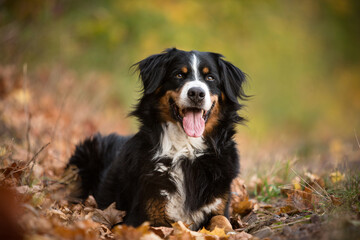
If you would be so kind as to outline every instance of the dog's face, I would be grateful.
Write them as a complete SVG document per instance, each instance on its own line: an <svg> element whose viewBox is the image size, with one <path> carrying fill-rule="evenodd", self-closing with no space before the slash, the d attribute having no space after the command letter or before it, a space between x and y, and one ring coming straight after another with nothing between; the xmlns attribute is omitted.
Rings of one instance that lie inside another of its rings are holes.
<svg viewBox="0 0 360 240"><path fill-rule="evenodd" d="M189 137L199 137L203 136L204 132L210 132L222 116L222 105L226 102L231 105L238 106L238 98L244 96L241 86L246 76L237 68L230 63L223 60L221 55L216 53L192 51L188 52L175 49L170 49L161 54L151 56L143 60L137 64L140 71L140 75L144 86L144 96L152 95L158 98L157 104L161 120L165 122L173 122L178 124L185 132Z"/></svg>

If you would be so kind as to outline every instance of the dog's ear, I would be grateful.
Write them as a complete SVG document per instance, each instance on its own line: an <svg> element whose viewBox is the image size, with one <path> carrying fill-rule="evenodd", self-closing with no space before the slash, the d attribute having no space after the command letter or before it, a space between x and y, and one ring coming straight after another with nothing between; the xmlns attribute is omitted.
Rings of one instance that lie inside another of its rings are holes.
<svg viewBox="0 0 360 240"><path fill-rule="evenodd" d="M131 66L134 67L139 71L139 75L142 81L143 85L144 94L150 94L154 92L160 85L161 81L162 81L166 74L166 70L167 66L170 61L173 52L177 51L177 48L166 49L163 53L159 54L152 55L141 61Z"/></svg>
<svg viewBox="0 0 360 240"><path fill-rule="evenodd" d="M231 63L223 59L225 57L220 54L216 54L214 53L213 55L217 60L219 68L220 75L221 81L222 86L228 99L237 104L238 104L238 99L239 97L241 100L245 100L249 97L244 93L243 86L243 85L246 80L246 74L243 72L238 68Z"/></svg>

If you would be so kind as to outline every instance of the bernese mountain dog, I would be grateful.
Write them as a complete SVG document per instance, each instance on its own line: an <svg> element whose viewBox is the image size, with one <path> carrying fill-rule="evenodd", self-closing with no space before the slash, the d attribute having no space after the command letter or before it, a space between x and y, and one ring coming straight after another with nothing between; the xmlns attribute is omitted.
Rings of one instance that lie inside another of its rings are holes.
<svg viewBox="0 0 360 240"><path fill-rule="evenodd" d="M125 224L137 226L148 220L152 226L169 226L178 220L190 225L190 229L197 229L207 224L213 215L227 215L230 198L230 186L232 181L239 174L239 157L234 137L236 124L245 120L237 114L242 105L238 102L247 98L242 88L246 75L238 68L229 62L220 54L210 52L184 51L173 48L166 50L162 53L150 56L134 65L143 83L143 94L135 109L130 115L137 117L140 123L139 131L133 136L122 136L115 134L104 136L98 134L88 138L77 146L69 161L68 167L75 166L79 175L78 189L72 193L72 197L85 200L91 193L102 210L115 201L117 209L126 211Z"/></svg>

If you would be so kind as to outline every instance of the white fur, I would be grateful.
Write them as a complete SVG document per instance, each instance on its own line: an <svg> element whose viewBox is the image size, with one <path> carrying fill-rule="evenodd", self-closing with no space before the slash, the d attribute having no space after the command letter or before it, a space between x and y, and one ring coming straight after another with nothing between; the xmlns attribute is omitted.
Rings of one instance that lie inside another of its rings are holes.
<svg viewBox="0 0 360 240"><path fill-rule="evenodd" d="M160 172L166 172L168 170L168 166L167 168L163 163L158 163L155 165L155 169L153 170Z"/></svg>
<svg viewBox="0 0 360 240"><path fill-rule="evenodd" d="M160 195L167 197L169 196L169 193L165 190L160 190Z"/></svg>
<svg viewBox="0 0 360 240"><path fill-rule="evenodd" d="M181 168L178 164L170 173L177 188L176 192L167 196L168 202L166 206L166 212L169 218L173 221L182 221L187 224L189 224L192 230L196 230L199 226L200 223L204 220L205 216L212 212L210 211L216 210L220 203L221 203L221 199L216 199L213 203L206 205L199 209L195 211L190 212L184 208L185 204L186 196L184 182L183 173Z"/></svg>
<svg viewBox="0 0 360 240"><path fill-rule="evenodd" d="M186 196L184 182L184 175L181 166L182 156L186 157L190 161L203 154L206 149L206 144L202 138L193 138L186 135L181 126L177 123L168 122L162 126L163 128L163 132L161 136L159 151L155 154L154 158L155 162L159 158L166 157L172 158L172 162L171 167L167 167L161 162L156 163L155 171L164 172L168 172L176 186L177 192L170 194L165 190L160 190L160 194L168 199L167 200L166 211L169 218L173 221L182 221L187 224L191 224L190 229L196 229L199 227L199 223L203 221L206 215L217 208L221 202L221 200L217 199L212 203L205 206L193 212L189 212L184 208L185 204Z"/></svg>
<svg viewBox="0 0 360 240"><path fill-rule="evenodd" d="M182 108L183 107L191 107L188 97L188 93L189 89L193 87L197 87L201 88L205 91L205 95L203 109L207 111L211 108L212 104L210 96L210 91L208 87L204 82L200 81L200 77L198 69L199 67L199 63L198 59L194 53L192 58L191 65L194 77L193 81L190 81L185 84L182 89L180 95L179 102Z"/></svg>
<svg viewBox="0 0 360 240"><path fill-rule="evenodd" d="M173 159L173 164L177 162L180 157L184 156L190 159L195 159L195 157L201 156L206 148L206 145L202 137L196 138L190 137L186 134L182 128L179 123L168 122L162 125L163 131L161 137L159 150L155 153L154 159L161 157L167 157ZM162 167L156 167L161 168Z"/></svg>

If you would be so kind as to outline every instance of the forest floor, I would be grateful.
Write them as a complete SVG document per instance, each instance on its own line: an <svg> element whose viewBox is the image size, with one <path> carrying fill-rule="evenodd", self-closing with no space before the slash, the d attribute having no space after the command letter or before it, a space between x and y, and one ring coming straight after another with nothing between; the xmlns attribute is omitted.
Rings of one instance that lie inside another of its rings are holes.
<svg viewBox="0 0 360 240"><path fill-rule="evenodd" d="M156 239L360 239L360 171L356 166L360 165L360 144L347 155L351 163L343 168L325 170L318 174L307 170L299 172L294 169L291 161L283 162L270 174L254 176L244 180L238 179L233 182L230 226L219 223L220 228L196 231L191 231L182 222L174 223L172 228L161 227L155 228L145 223L137 228L122 225L112 226L121 221L125 213L115 209L113 205L104 210L97 209L95 200L90 196L84 203L72 204L65 199L68 193L66 186L72 179L72 175L63 171L74 148L75 144L101 129L106 133L115 132L122 134L129 134L130 124L126 117L126 112L118 108L115 103L105 98L107 85L95 80L80 84L72 73L59 69L55 71L42 70L31 75L26 74L26 66L21 73L8 66L0 66L0 239Z"/></svg>

